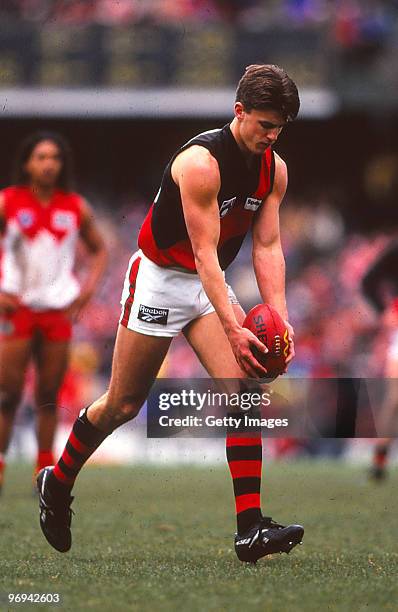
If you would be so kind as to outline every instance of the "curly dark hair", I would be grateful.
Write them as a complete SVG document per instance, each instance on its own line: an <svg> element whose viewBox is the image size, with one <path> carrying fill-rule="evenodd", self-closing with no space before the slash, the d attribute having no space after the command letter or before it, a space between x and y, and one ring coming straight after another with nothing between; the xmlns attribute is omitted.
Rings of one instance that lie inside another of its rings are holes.
<svg viewBox="0 0 398 612"><path fill-rule="evenodd" d="M278 112L284 117L285 121L291 121L295 119L298 113L300 106L300 101L298 91L295 83L287 74L284 69L276 65L266 64L255 64L247 67L245 72L238 84L236 95L236 102L241 102L245 110L249 112L252 110L273 110Z"/></svg>
<svg viewBox="0 0 398 612"><path fill-rule="evenodd" d="M61 172L58 177L56 187L68 192L72 190L74 180L73 173L73 165L71 149L68 143L63 136L58 133L49 131L38 131L26 137L21 143L17 153L14 165L13 178L14 184L21 185L25 185L29 183L30 179L29 175L26 171L24 166L29 159L33 151L38 144L44 141L49 141L54 143L58 148L60 153L62 164Z"/></svg>

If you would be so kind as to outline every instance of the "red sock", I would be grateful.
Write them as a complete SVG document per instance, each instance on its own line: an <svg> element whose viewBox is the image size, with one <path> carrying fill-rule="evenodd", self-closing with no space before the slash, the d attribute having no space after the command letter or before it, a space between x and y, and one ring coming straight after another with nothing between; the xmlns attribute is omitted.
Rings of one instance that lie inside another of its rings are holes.
<svg viewBox="0 0 398 612"><path fill-rule="evenodd" d="M384 468L386 464L388 455L388 445L382 444L376 446L374 454L374 465L380 468Z"/></svg>
<svg viewBox="0 0 398 612"><path fill-rule="evenodd" d="M6 467L4 456L1 452L0 455L0 479L1 481L5 470L5 465Z"/></svg>
<svg viewBox="0 0 398 612"><path fill-rule="evenodd" d="M226 449L227 459L232 478L235 498L237 526L238 533L242 534L262 518L260 506L260 496L262 461L262 443L261 432L259 428L249 431L232 429L228 430L226 441Z"/></svg>
<svg viewBox="0 0 398 612"><path fill-rule="evenodd" d="M47 466L54 465L55 461L54 460L54 456L52 450L45 450L39 449L37 455L36 469L36 473L37 473L42 469Z"/></svg>

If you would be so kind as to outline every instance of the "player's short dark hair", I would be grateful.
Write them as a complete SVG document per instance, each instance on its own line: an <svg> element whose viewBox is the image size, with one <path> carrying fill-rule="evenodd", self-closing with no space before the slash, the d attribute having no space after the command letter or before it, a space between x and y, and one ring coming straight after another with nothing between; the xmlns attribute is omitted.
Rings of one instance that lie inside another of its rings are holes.
<svg viewBox="0 0 398 612"><path fill-rule="evenodd" d="M62 163L62 167L56 183L57 188L67 191L71 191L73 184L73 163L71 150L69 144L61 134L55 132L43 130L30 134L21 142L15 159L13 175L13 183L19 185L25 185L29 183L30 179L29 175L26 171L24 166L29 159L33 151L37 145L44 141L51 141L58 147L60 154Z"/></svg>
<svg viewBox="0 0 398 612"><path fill-rule="evenodd" d="M293 80L288 76L284 69L276 65L266 64L255 64L247 67L244 74L239 81L236 93L236 102L241 102L245 110L249 112L252 110L273 110L278 112L283 116L286 121L291 121L296 118L300 107L300 101L297 87Z"/></svg>

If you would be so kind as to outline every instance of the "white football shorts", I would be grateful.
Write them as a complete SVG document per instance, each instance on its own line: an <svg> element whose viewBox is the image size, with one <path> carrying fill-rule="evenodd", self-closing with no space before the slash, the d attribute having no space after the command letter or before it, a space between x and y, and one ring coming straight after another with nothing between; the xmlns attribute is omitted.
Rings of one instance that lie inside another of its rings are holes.
<svg viewBox="0 0 398 612"><path fill-rule="evenodd" d="M215 311L204 290L198 274L192 274L172 268L161 267L149 260L141 251L137 251L130 259L124 283L121 300L122 310L119 322L127 328L146 335L168 337L175 337L189 322ZM231 287L226 284L231 305L239 303Z"/></svg>

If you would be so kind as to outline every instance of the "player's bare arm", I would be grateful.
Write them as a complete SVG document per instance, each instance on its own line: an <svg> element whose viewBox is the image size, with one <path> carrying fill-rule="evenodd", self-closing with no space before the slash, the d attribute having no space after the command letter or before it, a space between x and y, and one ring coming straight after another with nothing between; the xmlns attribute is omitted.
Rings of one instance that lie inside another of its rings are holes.
<svg viewBox="0 0 398 612"><path fill-rule="evenodd" d="M86 200L82 199L81 213L82 217L79 236L82 241L90 253L89 269L79 295L67 310L72 318L78 318L81 311L91 298L105 270L107 259L107 250L102 236L95 221L94 214L91 207Z"/></svg>
<svg viewBox="0 0 398 612"><path fill-rule="evenodd" d="M0 313L5 311L10 312L14 311L19 305L19 301L18 296L7 293L0 290ZM5 204L4 199L4 194L0 191L0 239L5 231L6 221L4 208Z"/></svg>
<svg viewBox="0 0 398 612"><path fill-rule="evenodd" d="M237 321L232 307L229 301L223 273L219 264L217 250L220 233L220 222L217 198L220 187L220 177L218 163L205 148L198 146L192 146L177 157L172 168L172 176L180 190L185 220L195 259L196 268L201 279L205 292L214 307L228 338L239 366L249 377L264 376L266 370L258 362L253 355L251 347L256 346L259 350L264 351L264 345L248 330L241 327Z"/></svg>
<svg viewBox="0 0 398 612"><path fill-rule="evenodd" d="M289 329L290 349L287 364L294 358L293 328L288 323L288 314L285 293L285 262L281 244L279 218L279 209L287 189L288 175L285 162L275 153L275 176L273 189L266 199L253 225L253 264L258 286L263 302L270 303L281 315L285 319Z"/></svg>

